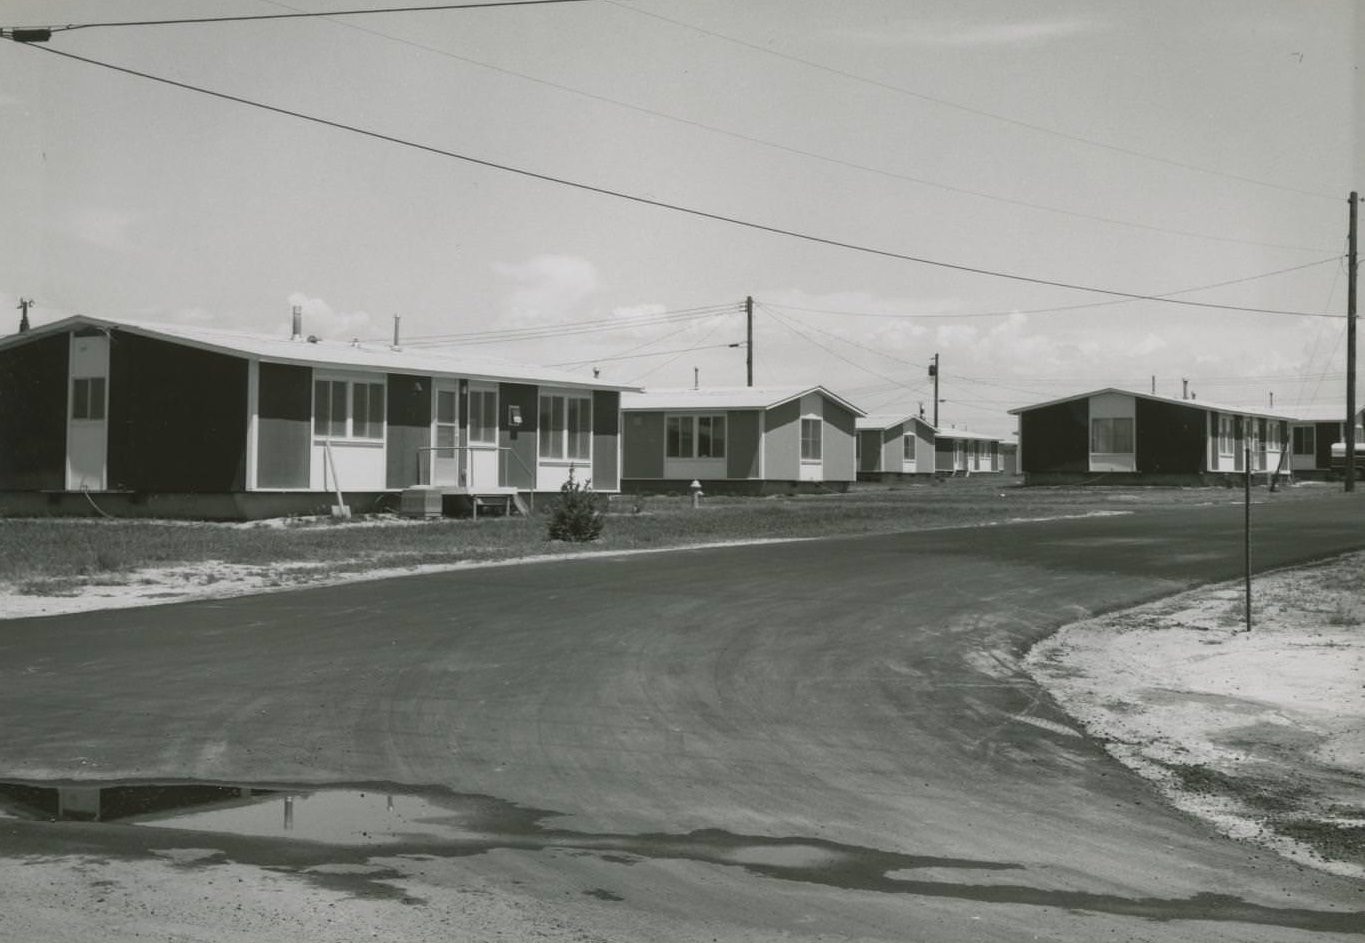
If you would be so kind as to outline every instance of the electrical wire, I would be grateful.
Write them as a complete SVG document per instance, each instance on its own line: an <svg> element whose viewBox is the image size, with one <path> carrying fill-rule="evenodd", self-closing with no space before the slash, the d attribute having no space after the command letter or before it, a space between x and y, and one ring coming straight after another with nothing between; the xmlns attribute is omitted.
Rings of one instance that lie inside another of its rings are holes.
<svg viewBox="0 0 1365 943"><path fill-rule="evenodd" d="M640 385L645 378L672 364L688 351L680 351L674 356L660 364L658 364L628 382L634 385ZM720 327L719 322L710 328L698 341L704 342L710 339Z"/></svg>
<svg viewBox="0 0 1365 943"><path fill-rule="evenodd" d="M614 0L604 0L612 5L640 16L650 17L743 48L850 80L907 96L933 104L1066 140L1190 171L1218 176L1245 183L1295 194L1337 202L1341 197L1322 192L1285 185L1207 167L1105 142L1014 118L984 109L977 108L844 70L733 37Z"/></svg>
<svg viewBox="0 0 1365 943"><path fill-rule="evenodd" d="M726 344L711 344L656 352L592 358L585 360L549 365L556 367L580 366L586 364L638 359L707 350L727 348L732 345Z"/></svg>
<svg viewBox="0 0 1365 943"><path fill-rule="evenodd" d="M848 242L658 200L479 158L233 95L40 45L20 44L26 48L170 86L424 152L549 183L652 207L812 243L894 260L905 261L959 272L1076 291L1204 309L1298 316L1318 316L1295 311L1208 303L1078 284L1011 273L963 264L946 262Z"/></svg>
<svg viewBox="0 0 1365 943"><path fill-rule="evenodd" d="M482 3L455 3L432 5L324 11L304 11L279 14L266 14L202 17L52 25L44 28L54 32L61 32L85 29L119 27L138 27L168 25L192 25L231 22L276 20L376 14L464 10L483 8L530 6L592 2L592 0L490 0Z"/></svg>
<svg viewBox="0 0 1365 943"><path fill-rule="evenodd" d="M1155 232L1219 242L1307 252L1328 251L1320 248L1239 238L1165 227L1066 209L953 185L855 162L791 146L580 89L348 22L337 22L339 26L559 91L652 117L754 144L770 149L888 178L1001 203L1075 218ZM272 5L294 9L274 0L264 0Z"/></svg>
<svg viewBox="0 0 1365 943"><path fill-rule="evenodd" d="M804 307L795 305L769 302L782 310L895 320L918 319L962 319L1007 317L1017 314L1025 315L1068 312L1077 310L1128 304L1137 299L1123 299L1030 309L1014 309L1001 311L948 314L899 314ZM1343 260L1343 255L1249 276L1157 294L1153 298L1169 298L1174 296L1210 290L1291 273ZM1329 315L1324 308L1323 312L1301 312L1295 316L1325 317L1345 317L1340 315Z"/></svg>
<svg viewBox="0 0 1365 943"><path fill-rule="evenodd" d="M608 358L613 360L620 359L626 359L624 355L633 353L676 336L692 327L692 324L688 323L666 334L629 347ZM590 363L595 363L596 359L557 364L552 366L577 366Z"/></svg>
<svg viewBox="0 0 1365 943"><path fill-rule="evenodd" d="M721 314L734 314L741 310L737 303L690 309L572 322L555 325L544 325L481 331L426 335L418 335L405 341L404 346L423 347L512 342L585 334L706 319Z"/></svg>
<svg viewBox="0 0 1365 943"><path fill-rule="evenodd" d="M861 371L908 389L908 384L904 383L852 360L807 335L787 319L771 311L765 312L780 325L812 345L828 354Z"/></svg>

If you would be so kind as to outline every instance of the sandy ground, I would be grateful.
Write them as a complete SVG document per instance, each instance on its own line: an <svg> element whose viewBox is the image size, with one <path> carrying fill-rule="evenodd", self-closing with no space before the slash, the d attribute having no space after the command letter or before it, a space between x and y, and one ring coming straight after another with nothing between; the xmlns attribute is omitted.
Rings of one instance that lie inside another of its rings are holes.
<svg viewBox="0 0 1365 943"><path fill-rule="evenodd" d="M1033 676L1120 761L1156 783L1176 806L1210 821L1225 834L1264 845L1303 863L1344 875L1365 877L1365 581L1365 554L1353 554L1323 564L1261 575L1253 581L1252 632L1245 632L1244 583L1208 587L1064 628L1031 650L1026 665Z"/></svg>

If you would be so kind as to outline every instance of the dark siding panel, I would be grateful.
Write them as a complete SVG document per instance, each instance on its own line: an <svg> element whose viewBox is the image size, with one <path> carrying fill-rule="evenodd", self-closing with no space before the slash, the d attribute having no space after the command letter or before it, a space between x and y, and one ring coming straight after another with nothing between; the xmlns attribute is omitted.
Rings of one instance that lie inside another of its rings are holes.
<svg viewBox="0 0 1365 943"><path fill-rule="evenodd" d="M594 391L592 396L593 436L592 454L593 458L592 484L596 490L614 491L619 489L619 471L618 462L620 419L620 394L615 391Z"/></svg>
<svg viewBox="0 0 1365 943"><path fill-rule="evenodd" d="M262 488L307 488L310 484L311 415L312 409L312 369L307 367L261 363L259 369L258 400L258 454L257 487Z"/></svg>
<svg viewBox="0 0 1365 943"><path fill-rule="evenodd" d="M1205 411L1199 408L1143 399L1135 396L1136 454L1136 470L1140 473L1190 474L1204 472L1207 447L1207 420Z"/></svg>
<svg viewBox="0 0 1365 943"><path fill-rule="evenodd" d="M1238 416L1234 418L1235 442L1234 447L1235 471L1245 471L1246 428L1247 418Z"/></svg>
<svg viewBox="0 0 1365 943"><path fill-rule="evenodd" d="M537 426L539 398L538 386L504 383L499 385L499 445L512 450L500 455L500 479L503 484L525 490L534 490L538 451ZM508 406L520 406L522 425L515 430L508 425Z"/></svg>
<svg viewBox="0 0 1365 943"><path fill-rule="evenodd" d="M1333 422L1320 422L1316 424L1315 441L1315 467L1321 469L1329 469L1331 462L1331 446L1340 439L1340 424Z"/></svg>
<svg viewBox="0 0 1365 943"><path fill-rule="evenodd" d="M137 491L199 493L244 491L245 487L248 364L247 360L114 330L110 346L108 471L111 488Z"/></svg>
<svg viewBox="0 0 1365 943"><path fill-rule="evenodd" d="M727 413L726 474L728 479L755 479L760 478L761 412L756 410L735 410ZM662 428L660 424L660 437L656 450L661 462L663 453ZM658 473L662 476L662 464Z"/></svg>
<svg viewBox="0 0 1365 943"><path fill-rule="evenodd" d="M68 374L70 342L68 333L61 333L18 345L0 352L0 490L61 490L65 485Z"/></svg>
<svg viewBox="0 0 1365 943"><path fill-rule="evenodd" d="M1020 414L1020 449L1023 454L1023 472L1085 472L1089 470L1089 404L1085 398L1033 409Z"/></svg>
<svg viewBox="0 0 1365 943"><path fill-rule="evenodd" d="M664 474L664 413L652 413L632 412L623 416L623 478L662 479Z"/></svg>
<svg viewBox="0 0 1365 943"><path fill-rule="evenodd" d="M432 380L427 377L390 373L387 378L386 419L386 485L390 488L404 488L420 482L423 463L429 454L418 450L430 445Z"/></svg>
<svg viewBox="0 0 1365 943"><path fill-rule="evenodd" d="M882 430L861 430L858 434L859 440L859 470L867 472L881 471L882 437Z"/></svg>

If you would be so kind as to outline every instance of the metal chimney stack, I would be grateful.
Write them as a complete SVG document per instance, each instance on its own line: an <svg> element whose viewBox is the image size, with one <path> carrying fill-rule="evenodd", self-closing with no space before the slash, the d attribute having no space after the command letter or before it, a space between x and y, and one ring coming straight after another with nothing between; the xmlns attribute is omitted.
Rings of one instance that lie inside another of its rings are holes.
<svg viewBox="0 0 1365 943"><path fill-rule="evenodd" d="M302 311L300 305L293 305L292 310L291 341L299 341L303 339L302 328Z"/></svg>

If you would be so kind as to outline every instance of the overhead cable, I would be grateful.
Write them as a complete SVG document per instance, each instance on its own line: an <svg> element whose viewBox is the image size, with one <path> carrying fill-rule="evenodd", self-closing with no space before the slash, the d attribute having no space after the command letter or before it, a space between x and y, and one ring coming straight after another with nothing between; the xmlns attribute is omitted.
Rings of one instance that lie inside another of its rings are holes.
<svg viewBox="0 0 1365 943"><path fill-rule="evenodd" d="M635 104L619 99L583 90L435 47L348 22L340 22L336 25L522 80L594 101L779 151L855 170L945 191L1054 214L1148 231L1219 242L1307 252L1327 251L1319 248L1254 240L1160 226L1062 208L953 185L802 149ZM274 5L281 5L272 0L266 0Z"/></svg>
<svg viewBox="0 0 1365 943"><path fill-rule="evenodd" d="M839 240L667 202L525 169L432 146L186 83L44 46L26 45L30 49L186 90L331 128L492 169L643 205L817 244L884 258L910 262L955 271L1068 290L1206 309L1317 317L1303 312L1200 302L1027 276L958 263L952 263Z"/></svg>
<svg viewBox="0 0 1365 943"><path fill-rule="evenodd" d="M1277 183L1177 160L1067 132L935 96L851 72L697 26L636 6L613 0L605 0L619 8L641 16L646 16L759 53L944 107L1070 141L1190 171L1218 176L1245 183L1301 195L1339 202L1339 196Z"/></svg>
<svg viewBox="0 0 1365 943"><path fill-rule="evenodd" d="M249 21L257 21L400 13L465 10L500 7L511 7L592 2L594 0L490 0L482 3L451 3L447 4L323 11L305 11L277 14L266 14L177 18L51 25L43 28L55 33L83 29L123 27L139 27L169 25L189 25ZM20 30L31 29L21 26ZM9 29L0 32L14 32Z"/></svg>

